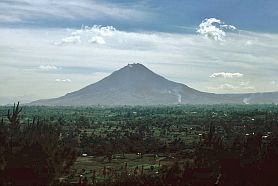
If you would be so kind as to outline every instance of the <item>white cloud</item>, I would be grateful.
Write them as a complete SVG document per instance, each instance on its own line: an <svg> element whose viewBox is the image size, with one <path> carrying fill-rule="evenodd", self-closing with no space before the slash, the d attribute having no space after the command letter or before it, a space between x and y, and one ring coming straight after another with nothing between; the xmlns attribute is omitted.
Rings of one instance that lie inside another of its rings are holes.
<svg viewBox="0 0 278 186"><path fill-rule="evenodd" d="M85 26L80 29L76 30L71 33L73 35L81 35L82 33L86 33L91 35L106 36L113 36L114 32L118 30L112 26L108 26L96 25L91 26L93 27Z"/></svg>
<svg viewBox="0 0 278 186"><path fill-rule="evenodd" d="M235 26L231 25L220 25L220 27L225 29L236 30L237 28ZM222 23L221 21L220 23Z"/></svg>
<svg viewBox="0 0 278 186"><path fill-rule="evenodd" d="M54 45L58 45L73 44L79 43L81 42L80 37L79 35L73 35L71 36L66 37L61 39L63 40L56 42L54 42Z"/></svg>
<svg viewBox="0 0 278 186"><path fill-rule="evenodd" d="M230 90L228 91L232 90L236 90L240 87L236 86L233 85L228 83L223 83L225 84L222 84L216 87L208 87L209 89L216 90Z"/></svg>
<svg viewBox="0 0 278 186"><path fill-rule="evenodd" d="M218 86L214 87L207 87L210 89L215 90L226 91L224 92L229 91L227 92L232 91L244 91L242 92L249 91L254 91L255 89L255 87L251 85L249 81L245 82L240 82L239 85L237 85L229 83L224 83Z"/></svg>
<svg viewBox="0 0 278 186"><path fill-rule="evenodd" d="M246 82L240 82L240 86L245 86L249 85L250 82L248 81Z"/></svg>
<svg viewBox="0 0 278 186"><path fill-rule="evenodd" d="M250 81L242 81L244 82L240 82L239 87L240 85L240 88L244 90L248 90L252 91L255 90L255 86L251 85Z"/></svg>
<svg viewBox="0 0 278 186"><path fill-rule="evenodd" d="M224 72L221 72L217 73L212 73L214 74L210 75L210 78L217 78L221 77L222 78L240 78L244 76L243 74L239 73L234 73Z"/></svg>
<svg viewBox="0 0 278 186"><path fill-rule="evenodd" d="M83 42L84 43L86 44L88 42L90 43L101 44L101 45L106 44L105 38L108 38L113 36L117 30L113 27L111 26L107 26L95 25L91 27L85 26L80 29L72 31L69 36L65 37L60 41L58 41L54 42L54 46L55 45L74 44Z"/></svg>
<svg viewBox="0 0 278 186"><path fill-rule="evenodd" d="M55 79L56 82L72 82L71 79Z"/></svg>
<svg viewBox="0 0 278 186"><path fill-rule="evenodd" d="M106 43L103 37L97 36L93 36L92 38L87 41L91 43L102 44L106 44Z"/></svg>
<svg viewBox="0 0 278 186"><path fill-rule="evenodd" d="M250 46L254 44L255 43L251 40L247 40L249 41L246 41L245 45L248 46Z"/></svg>
<svg viewBox="0 0 278 186"><path fill-rule="evenodd" d="M272 85L276 85L278 83L274 80L273 80L269 83Z"/></svg>
<svg viewBox="0 0 278 186"><path fill-rule="evenodd" d="M224 90L234 90L238 89L238 87L227 83L223 83L225 84L220 85L219 89Z"/></svg>
<svg viewBox="0 0 278 186"><path fill-rule="evenodd" d="M255 90L255 87L253 86L245 86L241 87L243 90L247 90L251 91Z"/></svg>
<svg viewBox="0 0 278 186"><path fill-rule="evenodd" d="M39 68L41 70L48 70L46 71L51 70L56 70L59 68L54 65L40 65Z"/></svg>
<svg viewBox="0 0 278 186"><path fill-rule="evenodd" d="M225 30L236 30L236 27L232 25L228 25L224 24L225 23L220 20L215 18L208 18L204 20L203 20L198 29L197 28L197 33L207 38L218 41L224 41L226 36L226 34Z"/></svg>

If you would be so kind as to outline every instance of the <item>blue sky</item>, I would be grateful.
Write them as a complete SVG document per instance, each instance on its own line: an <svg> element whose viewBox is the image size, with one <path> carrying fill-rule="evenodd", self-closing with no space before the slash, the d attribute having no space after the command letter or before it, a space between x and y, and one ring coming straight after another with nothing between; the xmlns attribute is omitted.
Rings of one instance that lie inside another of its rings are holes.
<svg viewBox="0 0 278 186"><path fill-rule="evenodd" d="M221 20L232 23L244 30L249 30L263 32L278 32L278 26L277 22L278 16L278 1L274 0L201 0L175 0L171 1L167 0L134 0L130 1L116 0L106 0L102 1L86 0L77 1L69 0L70 1L41 0L37 1L33 0L1 0L0 5L1 14L2 19L1 24L2 27L31 27L80 27L82 24L87 25L95 24L108 25L115 25L118 29L127 30L146 30L170 32L181 32L185 31L180 27L195 27L204 19L210 17L215 17ZM20 22L15 20L20 18Z"/></svg>
<svg viewBox="0 0 278 186"><path fill-rule="evenodd" d="M278 91L278 76L276 72L278 55L277 51L278 33L278 1L272 0L194 0L137 0L129 1L117 0L111 1L75 0L0 0L0 104L5 104L16 100L27 101L43 98L57 97L78 89L97 81L129 63L138 62L142 63L154 71L174 81L180 82L202 91L221 93L260 92L271 91Z"/></svg>

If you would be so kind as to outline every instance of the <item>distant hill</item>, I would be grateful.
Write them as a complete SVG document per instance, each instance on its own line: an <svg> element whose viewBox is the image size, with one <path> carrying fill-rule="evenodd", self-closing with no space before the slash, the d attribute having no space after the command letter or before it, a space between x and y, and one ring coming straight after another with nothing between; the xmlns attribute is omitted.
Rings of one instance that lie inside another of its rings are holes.
<svg viewBox="0 0 278 186"><path fill-rule="evenodd" d="M102 105L154 105L163 104L167 105L172 104L257 104L278 103L278 92L262 93L234 94L217 94L202 92L191 88L183 84L174 82L166 79L163 77L153 72L141 64L129 64L101 80L93 84L87 86L77 91L70 93L58 98L40 100L29 103L28 105L62 106L79 106Z"/></svg>

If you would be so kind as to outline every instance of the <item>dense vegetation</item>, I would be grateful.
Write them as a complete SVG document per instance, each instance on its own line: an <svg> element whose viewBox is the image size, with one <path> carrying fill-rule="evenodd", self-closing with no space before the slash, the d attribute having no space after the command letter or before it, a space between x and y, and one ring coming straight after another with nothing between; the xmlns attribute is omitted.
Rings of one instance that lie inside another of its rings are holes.
<svg viewBox="0 0 278 186"><path fill-rule="evenodd" d="M33 118L32 122L22 125L19 116L22 110L18 104L12 108L12 113L9 108L6 120L2 119L1 121L0 136L1 141L0 148L1 159L0 160L0 182L6 185L25 185L38 184L43 185L54 184L56 179L68 172L70 167L74 162L76 158L74 144L69 144L60 138L61 129L57 126L41 120Z"/></svg>
<svg viewBox="0 0 278 186"><path fill-rule="evenodd" d="M57 184L58 180L67 184L79 183L85 185L91 183L99 185L105 184L114 185L248 185L278 185L278 106L274 105L187 105L142 107L144 106L131 107L127 106L119 107L21 107L15 105L14 107L0 107L0 117L2 117L0 135L1 140L0 149L1 157L0 162L1 182L14 184L22 182L44 184Z"/></svg>

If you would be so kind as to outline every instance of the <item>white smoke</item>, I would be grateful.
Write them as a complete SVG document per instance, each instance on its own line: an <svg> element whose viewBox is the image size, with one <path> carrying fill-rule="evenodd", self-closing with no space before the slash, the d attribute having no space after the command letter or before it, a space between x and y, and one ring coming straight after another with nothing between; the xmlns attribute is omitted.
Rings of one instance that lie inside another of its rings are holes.
<svg viewBox="0 0 278 186"><path fill-rule="evenodd" d="M250 104L250 101L249 103L250 99L248 98L244 98L243 101L244 104Z"/></svg>
<svg viewBox="0 0 278 186"><path fill-rule="evenodd" d="M177 97L177 100L179 104L182 103L182 96L179 92L180 90L179 89L181 88L178 87L169 92L173 92Z"/></svg>
<svg viewBox="0 0 278 186"><path fill-rule="evenodd" d="M182 97L179 93L178 95L178 103L180 104L182 101Z"/></svg>

